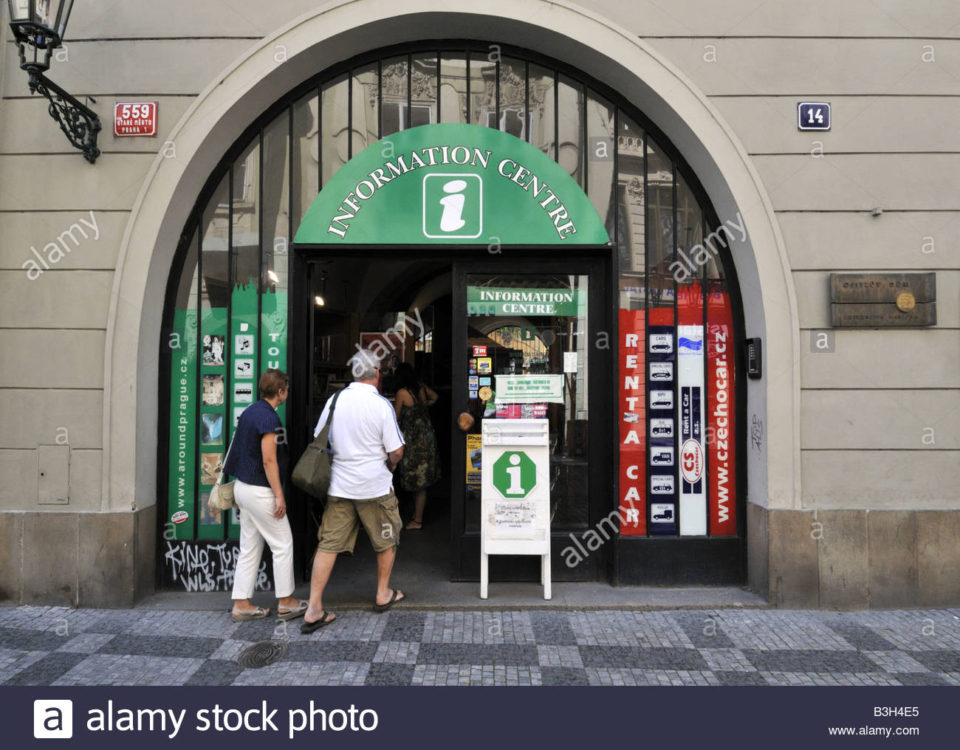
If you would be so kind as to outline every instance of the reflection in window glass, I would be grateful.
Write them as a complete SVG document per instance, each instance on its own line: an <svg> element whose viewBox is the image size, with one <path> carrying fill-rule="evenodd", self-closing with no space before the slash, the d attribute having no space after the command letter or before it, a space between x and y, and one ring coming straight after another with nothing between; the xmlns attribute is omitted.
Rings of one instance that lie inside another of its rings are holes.
<svg viewBox="0 0 960 750"><path fill-rule="evenodd" d="M624 309L642 309L645 305L645 260L646 256L645 237L646 223L644 173L644 146L643 133L639 126L621 111L619 118L617 177L618 221L616 236L619 248L621 278L619 306Z"/></svg>
<svg viewBox="0 0 960 750"><path fill-rule="evenodd" d="M287 287L287 263L289 240L289 168L290 164L289 141L289 113L286 111L263 131L263 193L261 202L263 215L263 270L264 276L261 280L261 290L267 290L272 287L285 291Z"/></svg>
<svg viewBox="0 0 960 750"><path fill-rule="evenodd" d="M705 244L708 257L705 264L704 272L705 278L723 278L724 274L720 256L720 250L727 247L730 240L730 235L726 231L714 232L708 233Z"/></svg>
<svg viewBox="0 0 960 750"><path fill-rule="evenodd" d="M198 279L199 269L198 264L199 238L195 233L188 247L187 254L177 287L175 305L175 310L196 310L198 305Z"/></svg>
<svg viewBox="0 0 960 750"><path fill-rule="evenodd" d="M673 306L674 282L670 266L674 258L674 245L673 202L674 188L673 163L648 135L646 156L647 174L647 197L646 216L647 220L648 284L648 307Z"/></svg>
<svg viewBox="0 0 960 750"><path fill-rule="evenodd" d="M615 213L614 208L614 126L614 108L607 102L592 94L587 98L586 111L586 138L587 188L588 196L601 218L611 239L615 235L614 222Z"/></svg>
<svg viewBox="0 0 960 750"><path fill-rule="evenodd" d="M444 54L441 59L440 70L439 109L439 121L447 123L467 123L467 73L466 58L464 54Z"/></svg>
<svg viewBox="0 0 960 750"><path fill-rule="evenodd" d="M490 61L481 53L472 53L470 57L470 75L471 123L489 127L496 127L496 64Z"/></svg>
<svg viewBox="0 0 960 750"><path fill-rule="evenodd" d="M351 83L352 113L352 149L351 156L357 155L365 148L378 140L378 129L379 125L378 110L378 76L376 64L371 64L353 72Z"/></svg>
<svg viewBox="0 0 960 750"><path fill-rule="evenodd" d="M248 285L259 286L259 209L258 196L260 159L259 138L255 138L253 142L234 164L233 175L233 194L232 236L233 282L235 287Z"/></svg>
<svg viewBox="0 0 960 750"><path fill-rule="evenodd" d="M260 307L260 373L269 368L288 370L286 359L286 329L289 257L289 174L290 160L289 137L289 113L285 112L264 130L262 143L263 153L262 240L261 244L262 264ZM278 412L285 424L285 405L280 405Z"/></svg>
<svg viewBox="0 0 960 750"><path fill-rule="evenodd" d="M347 161L349 157L348 118L348 96L349 82L345 75L323 86L321 94L322 138L322 182L324 186Z"/></svg>
<svg viewBox="0 0 960 750"><path fill-rule="evenodd" d="M296 102L293 107L293 204L294 230L297 227L319 191L319 140L318 95L314 92Z"/></svg>
<svg viewBox="0 0 960 750"><path fill-rule="evenodd" d="M677 248L682 255L677 259L682 261L682 267L689 273L681 273L681 267L674 266L675 272L682 277L678 279L688 283L703 277L704 254L701 252L703 216L696 198L687 183L681 176L677 178Z"/></svg>
<svg viewBox="0 0 960 750"><path fill-rule="evenodd" d="M558 162L582 187L584 179L584 142L585 134L583 130L584 108L585 104L583 86L570 79L560 75L557 92L558 100L558 137L559 147Z"/></svg>
<svg viewBox="0 0 960 750"><path fill-rule="evenodd" d="M408 103L408 57L405 55L383 60L381 64L381 137L386 136L403 130L405 126L405 114Z"/></svg>
<svg viewBox="0 0 960 750"><path fill-rule="evenodd" d="M524 140L528 140L528 129L526 121L526 102L527 92L525 64L519 60L504 58L501 62L499 68L499 121L497 127L501 130Z"/></svg>
<svg viewBox="0 0 960 750"><path fill-rule="evenodd" d="M555 80L553 72L543 67L531 64L529 68L529 77L528 90L530 115L529 119L530 143L545 153L551 158L555 158L556 143L555 132Z"/></svg>
<svg viewBox="0 0 960 750"><path fill-rule="evenodd" d="M248 147L234 163L231 244L232 278L227 345L226 400L237 417L253 397L256 382L259 376L257 357L258 345L258 297L260 273L260 204L257 199L260 179L260 139L256 136ZM228 421L226 435L231 436L236 423Z"/></svg>
<svg viewBox="0 0 960 750"><path fill-rule="evenodd" d="M228 295L228 234L230 204L229 197L229 175L225 175L208 203L203 215L201 305L202 309L219 308L226 308Z"/></svg>
<svg viewBox="0 0 960 750"><path fill-rule="evenodd" d="M405 128L416 127L436 122L437 88L437 55L429 53L421 53L412 55L411 62L411 99L409 112L405 124Z"/></svg>

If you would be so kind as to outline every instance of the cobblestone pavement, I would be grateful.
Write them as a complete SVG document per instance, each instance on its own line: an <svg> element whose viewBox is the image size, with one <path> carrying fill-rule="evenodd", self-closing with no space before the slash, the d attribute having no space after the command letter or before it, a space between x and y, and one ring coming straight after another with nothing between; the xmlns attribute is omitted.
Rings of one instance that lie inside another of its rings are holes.
<svg viewBox="0 0 960 750"><path fill-rule="evenodd" d="M288 625L273 619L233 624L228 612L72 609L40 607L0 608L0 683L7 685L732 685L960 685L960 610L875 611L850 613L777 610L572 611L568 610L481 611L434 611L399 609L386 613L342 611L337 622L308 636L300 635L298 620ZM237 657L254 642L284 640L285 651L279 660L263 668L243 668Z"/></svg>

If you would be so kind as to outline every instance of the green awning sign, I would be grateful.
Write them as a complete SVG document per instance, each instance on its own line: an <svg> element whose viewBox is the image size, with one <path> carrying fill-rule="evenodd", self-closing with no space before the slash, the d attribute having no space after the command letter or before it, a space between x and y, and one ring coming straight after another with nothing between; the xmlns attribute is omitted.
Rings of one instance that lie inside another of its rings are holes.
<svg viewBox="0 0 960 750"><path fill-rule="evenodd" d="M535 147L507 133L483 126L459 124L434 124L403 130L370 145L341 168L321 191L309 209L296 234L295 243L303 245L366 244L565 245L607 245L610 239L595 208L578 184L555 161Z"/></svg>
<svg viewBox="0 0 960 750"><path fill-rule="evenodd" d="M533 316L569 316L586 315L585 307L579 290L540 288L508 288L467 286L467 303L468 315L510 316L514 315Z"/></svg>

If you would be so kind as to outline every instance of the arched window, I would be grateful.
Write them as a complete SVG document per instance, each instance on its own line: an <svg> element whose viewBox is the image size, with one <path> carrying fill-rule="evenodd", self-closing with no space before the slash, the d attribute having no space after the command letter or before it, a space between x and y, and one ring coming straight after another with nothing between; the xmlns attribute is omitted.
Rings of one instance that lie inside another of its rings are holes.
<svg viewBox="0 0 960 750"><path fill-rule="evenodd" d="M576 180L598 212L615 247L617 288L610 291L611 305L619 309L616 344L619 372L611 375L609 408L617 417L619 475L611 494L611 510L620 509L620 535L738 536L738 520L735 355L738 339L739 302L728 249L736 222L719 222L702 188L668 138L619 94L554 60L534 56L528 51L470 42L398 48L367 54L323 73L283 97L257 120L228 152L202 192L185 230L168 288L162 359L165 376L161 398L166 407L160 446L167 540L220 540L239 536L232 517L219 524L206 514L205 502L239 412L255 399L258 375L267 367L288 368L290 243L304 214L322 187L357 153L393 132L431 123L465 123L497 128L523 139L553 158Z"/></svg>

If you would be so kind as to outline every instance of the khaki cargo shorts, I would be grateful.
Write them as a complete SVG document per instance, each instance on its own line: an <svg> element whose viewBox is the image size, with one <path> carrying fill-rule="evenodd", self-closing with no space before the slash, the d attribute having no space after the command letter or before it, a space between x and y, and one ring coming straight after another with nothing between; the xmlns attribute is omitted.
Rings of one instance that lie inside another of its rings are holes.
<svg viewBox="0 0 960 750"><path fill-rule="evenodd" d="M402 523L395 494L391 491L388 495L368 500L357 500L328 496L326 506L318 534L318 550L332 553L353 552L357 539L359 527L358 521L362 523L375 551L379 553L397 546Z"/></svg>

